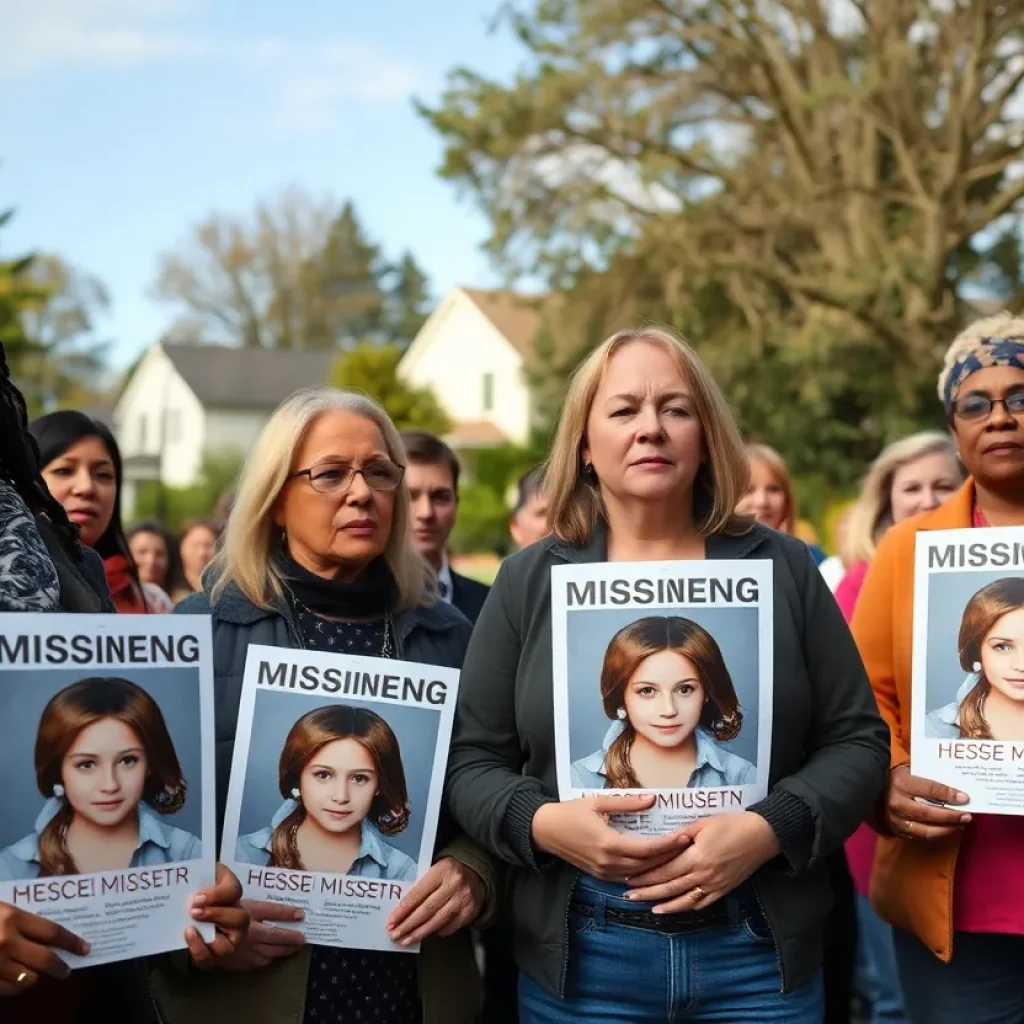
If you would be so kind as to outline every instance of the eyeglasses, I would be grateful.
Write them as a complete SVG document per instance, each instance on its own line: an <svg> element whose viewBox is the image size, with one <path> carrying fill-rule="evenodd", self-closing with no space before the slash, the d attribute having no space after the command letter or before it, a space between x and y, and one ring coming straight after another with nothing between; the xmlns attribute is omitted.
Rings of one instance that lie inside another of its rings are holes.
<svg viewBox="0 0 1024 1024"><path fill-rule="evenodd" d="M976 421L988 418L996 404L1002 404L1009 415L1016 417L1024 415L1024 388L1010 393L1003 398L993 398L981 393L972 393L958 399L954 404L954 412L961 419L967 421Z"/></svg>
<svg viewBox="0 0 1024 1024"><path fill-rule="evenodd" d="M396 490L403 480L405 467L401 466L389 461L378 461L359 468L343 463L320 465L290 474L292 478L307 476L313 489L322 494L344 494L351 486L357 474L362 476L368 486L375 491L390 492Z"/></svg>

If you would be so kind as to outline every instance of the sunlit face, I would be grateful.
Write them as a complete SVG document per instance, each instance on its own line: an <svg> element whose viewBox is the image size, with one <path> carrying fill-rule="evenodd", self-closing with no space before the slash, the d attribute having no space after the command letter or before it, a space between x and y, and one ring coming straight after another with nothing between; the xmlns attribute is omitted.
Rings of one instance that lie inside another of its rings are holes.
<svg viewBox="0 0 1024 1024"><path fill-rule="evenodd" d="M510 524L510 533L514 542L520 549L544 538L550 531L548 519L548 505L542 494L535 492L520 509L515 512Z"/></svg>
<svg viewBox="0 0 1024 1024"><path fill-rule="evenodd" d="M299 785L301 802L308 816L326 833L340 834L360 825L368 815L379 786L379 776L371 753L358 740L348 738L329 742L316 753L303 769Z"/></svg>
<svg viewBox="0 0 1024 1024"><path fill-rule="evenodd" d="M1004 615L996 622L986 636L981 646L981 662L984 675L992 688L1013 701L1024 701L1024 608L1019 608Z"/></svg>
<svg viewBox="0 0 1024 1024"><path fill-rule="evenodd" d="M443 463L410 463L407 468L405 478L410 493L410 525L414 543L418 551L429 562L436 565L440 562L456 520L457 503L451 467Z"/></svg>
<svg viewBox="0 0 1024 1024"><path fill-rule="evenodd" d="M705 692L696 668L691 660L673 650L665 650L649 656L635 670L626 687L624 695L624 705L627 717L637 736L660 748L677 748L690 738L698 726L705 701Z"/></svg>
<svg viewBox="0 0 1024 1024"><path fill-rule="evenodd" d="M169 559L166 545L163 537L158 534L146 531L134 533L129 542L129 549L138 568L141 580L163 587L166 581Z"/></svg>
<svg viewBox="0 0 1024 1024"><path fill-rule="evenodd" d="M784 487L782 482L761 459L750 459L750 479L747 490L737 506L736 511L742 515L752 515L758 522L780 531L785 527L789 511Z"/></svg>
<svg viewBox="0 0 1024 1024"><path fill-rule="evenodd" d="M359 472L345 492L324 495L314 489L308 476L294 477L287 482L275 507L274 520L285 532L290 553L301 564L312 571L348 579L355 579L369 563L384 551L390 534L397 491L373 490ZM321 415L312 423L293 461L292 473L316 466L319 472L340 472L346 465L364 469L378 462L391 462L381 431L373 421L356 413L332 410Z"/></svg>
<svg viewBox="0 0 1024 1024"><path fill-rule="evenodd" d="M74 813L101 827L115 828L134 812L142 798L148 771L146 752L138 735L130 726L112 716L98 720L81 730L62 760L61 776L66 798Z"/></svg>
<svg viewBox="0 0 1024 1024"><path fill-rule="evenodd" d="M43 468L42 474L52 495L64 508L70 520L79 525L82 543L89 547L95 546L112 520L116 496L116 481L113 461L109 452L99 436L89 436L75 442L61 455L54 459Z"/></svg>
<svg viewBox="0 0 1024 1024"><path fill-rule="evenodd" d="M955 492L962 482L961 473L954 457L946 452L934 452L899 467L893 476L891 488L891 505L893 522L898 523L919 513L936 508Z"/></svg>
<svg viewBox="0 0 1024 1024"><path fill-rule="evenodd" d="M1007 410L1003 402L994 405L987 416L977 420L966 420L954 413L952 424L961 459L969 474L980 484L999 487L1019 480L1024 474L1024 424ZM1024 370L1016 367L990 367L978 371L965 378L957 394L958 402L973 394L986 396L991 399L1003 399L1024 388Z"/></svg>
<svg viewBox="0 0 1024 1024"><path fill-rule="evenodd" d="M186 575L191 578L201 578L203 571L211 560L215 552L216 538L212 530L205 526L195 526L183 537L180 543L180 555L183 569Z"/></svg>

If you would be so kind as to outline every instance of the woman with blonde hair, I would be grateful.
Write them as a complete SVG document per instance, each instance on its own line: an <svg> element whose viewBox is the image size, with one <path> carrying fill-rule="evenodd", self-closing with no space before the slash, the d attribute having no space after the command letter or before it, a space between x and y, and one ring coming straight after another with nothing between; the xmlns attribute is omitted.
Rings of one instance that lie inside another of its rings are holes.
<svg viewBox="0 0 1024 1024"><path fill-rule="evenodd" d="M848 621L852 618L857 598L881 537L893 524L938 507L963 485L964 473L956 458L955 446L947 434L936 431L925 431L898 440L888 445L874 461L862 484L860 496L851 510L846 526L844 541L844 559L849 567L836 592L836 597Z"/></svg>
<svg viewBox="0 0 1024 1024"><path fill-rule="evenodd" d="M1019 969L1024 933L1024 880L1018 867L1024 850L1024 818L1007 815L967 814L962 807L970 795L910 773L911 699L915 549L918 531L1024 525L1024 319L1005 313L975 321L958 335L947 350L937 389L960 460L969 475L959 491L937 508L892 526L879 542L854 613L852 627L891 736L892 758L885 798L873 822L880 832L871 885L872 902L880 915L891 924L906 1013L913 1024L992 1024L1024 1020L1024 976Z"/></svg>
<svg viewBox="0 0 1024 1024"><path fill-rule="evenodd" d="M618 332L595 349L572 376L545 475L552 535L505 560L475 628L463 670L448 775L448 801L461 826L507 863L523 1024L552 1024L580 1020L779 1022L821 1024L820 928L830 898L823 858L838 847L870 810L883 784L887 754L884 730L849 632L804 544L735 513L749 474L743 443L721 392L694 351L669 331L648 327ZM550 577L554 565L622 561L770 558L773 566L775 708L769 796L743 812L714 814L656 839L614 831L607 814L649 809L655 796L599 795L559 803L555 768Z"/></svg>
<svg viewBox="0 0 1024 1024"><path fill-rule="evenodd" d="M458 611L434 598L432 573L413 547L409 526L409 494L405 482L405 452L398 431L379 404L362 394L317 387L295 393L278 408L253 444L243 468L220 551L203 576L203 591L180 603L177 612L212 615L215 666L218 814L222 820L247 649L252 644L311 649L460 667L471 627ZM348 1019L359 1012L398 1024L469 1024L475 1014L479 982L467 926L495 907L499 888L487 855L441 819L437 860L389 919L389 937L398 945L424 940L420 955L305 947L301 931L274 927L274 922L300 920L301 910L283 903L251 901L252 927L229 966L245 974L244 981L222 973L202 987L168 972L154 977L154 991L163 1021L204 1024L242 1017L251 1024Z"/></svg>

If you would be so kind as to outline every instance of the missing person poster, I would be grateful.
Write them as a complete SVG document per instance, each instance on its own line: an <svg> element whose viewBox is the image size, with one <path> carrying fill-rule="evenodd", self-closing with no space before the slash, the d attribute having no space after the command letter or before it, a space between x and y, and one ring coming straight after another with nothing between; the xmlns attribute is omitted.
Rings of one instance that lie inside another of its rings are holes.
<svg viewBox="0 0 1024 1024"><path fill-rule="evenodd" d="M0 822L0 901L61 923L91 944L87 957L59 953L72 967L89 966L184 948L192 894L215 883L212 645L208 617L34 614L0 614L0 776L4 781ZM213 929L203 925L199 932L212 939Z"/></svg>
<svg viewBox="0 0 1024 1024"><path fill-rule="evenodd" d="M656 794L657 802L650 812L613 815L610 822L621 830L653 835L668 833L701 816L743 809L767 794L771 739L773 678L772 564L766 561L676 561L558 566L552 569L552 609L556 758L560 798L566 800L602 792Z"/></svg>
<svg viewBox="0 0 1024 1024"><path fill-rule="evenodd" d="M391 942L384 927L387 917L431 865L459 680L458 670L393 660L253 645L248 650L225 818L222 858L238 874L247 897L301 907L305 918L296 926L310 943L329 946L416 952L417 946L401 947Z"/></svg>
<svg viewBox="0 0 1024 1024"><path fill-rule="evenodd" d="M965 810L987 813L1024 814L1024 532L1018 528L987 528L918 533L916 545L912 683L911 770L914 775L934 780L966 793L971 799Z"/></svg>

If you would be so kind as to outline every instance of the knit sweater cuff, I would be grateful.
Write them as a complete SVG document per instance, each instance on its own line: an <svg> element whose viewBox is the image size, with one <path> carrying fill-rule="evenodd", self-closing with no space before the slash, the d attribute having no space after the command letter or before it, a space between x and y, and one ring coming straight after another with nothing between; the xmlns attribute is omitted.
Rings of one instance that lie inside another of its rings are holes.
<svg viewBox="0 0 1024 1024"><path fill-rule="evenodd" d="M547 866L552 858L534 845L532 834L532 824L534 816L539 808L545 804L556 801L539 790L531 787L522 787L513 794L507 805L502 830L505 838L513 850L525 865L540 870Z"/></svg>
<svg viewBox="0 0 1024 1024"><path fill-rule="evenodd" d="M779 841L782 851L791 871L796 875L807 869L812 859L815 839L815 826L812 812L803 800L784 789L776 788L763 800L747 809L763 817L773 829Z"/></svg>

